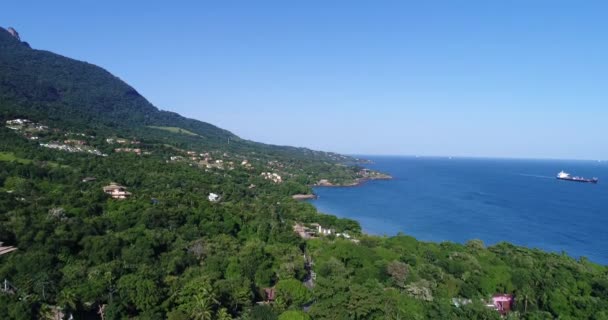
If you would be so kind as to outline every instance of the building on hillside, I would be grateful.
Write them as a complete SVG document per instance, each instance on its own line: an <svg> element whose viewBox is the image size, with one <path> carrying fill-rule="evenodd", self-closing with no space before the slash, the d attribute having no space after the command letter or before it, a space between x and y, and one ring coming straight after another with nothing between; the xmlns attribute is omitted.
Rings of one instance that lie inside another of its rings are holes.
<svg viewBox="0 0 608 320"><path fill-rule="evenodd" d="M96 181L96 178L94 177L86 177L82 179L82 182L86 182L84 183Z"/></svg>
<svg viewBox="0 0 608 320"><path fill-rule="evenodd" d="M103 187L103 191L110 196L115 199L125 199L133 195L129 192L128 192L126 187L117 184L113 182L110 185Z"/></svg>
<svg viewBox="0 0 608 320"><path fill-rule="evenodd" d="M459 307L473 303L471 299L461 298L452 298L452 303L455 307Z"/></svg>
<svg viewBox="0 0 608 320"><path fill-rule="evenodd" d="M74 139L66 139L68 140L64 140L64 144L77 145L82 145L80 146L86 145L86 141Z"/></svg>
<svg viewBox="0 0 608 320"><path fill-rule="evenodd" d="M17 250L17 248L12 246L3 246L3 242L0 242L0 256Z"/></svg>
<svg viewBox="0 0 608 320"><path fill-rule="evenodd" d="M220 196L218 194L214 193L209 193L208 198L209 201L212 202L218 202L220 200Z"/></svg>
<svg viewBox="0 0 608 320"><path fill-rule="evenodd" d="M336 232L335 231L335 230L327 228L322 227L320 224L316 223L312 223L311 226L314 227L319 235L330 235Z"/></svg>
<svg viewBox="0 0 608 320"><path fill-rule="evenodd" d="M142 152L140 148L117 148L113 150L118 153L134 153L138 155L141 155Z"/></svg>
<svg viewBox="0 0 608 320"><path fill-rule="evenodd" d="M281 183L282 181L282 177L276 173L266 172L262 172L261 175L264 179L269 180L275 183Z"/></svg>
<svg viewBox="0 0 608 320"><path fill-rule="evenodd" d="M302 224L298 223L295 223L293 227L293 231L297 233L301 238L305 239L309 239L314 238L316 234L315 233L312 229L308 228Z"/></svg>
<svg viewBox="0 0 608 320"><path fill-rule="evenodd" d="M487 305L487 306L496 310L503 315L504 315L511 311L512 308L514 303L514 296L511 294L497 294L492 297L492 303Z"/></svg>
<svg viewBox="0 0 608 320"><path fill-rule="evenodd" d="M276 298L276 291L274 287L270 288L264 288L265 298L266 298L266 302L273 302Z"/></svg>
<svg viewBox="0 0 608 320"><path fill-rule="evenodd" d="M346 239L351 239L351 237L348 233L344 232L342 233L337 233L336 236L345 238Z"/></svg>
<svg viewBox="0 0 608 320"><path fill-rule="evenodd" d="M30 123L32 121L25 119L16 119L12 120L7 120L6 123L8 125L22 125Z"/></svg>

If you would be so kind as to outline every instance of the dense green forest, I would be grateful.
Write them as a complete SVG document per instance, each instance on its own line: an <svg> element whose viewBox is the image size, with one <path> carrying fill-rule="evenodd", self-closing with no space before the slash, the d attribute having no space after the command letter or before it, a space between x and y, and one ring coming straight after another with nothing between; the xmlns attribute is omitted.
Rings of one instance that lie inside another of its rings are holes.
<svg viewBox="0 0 608 320"><path fill-rule="evenodd" d="M31 48L0 29L0 242L17 250L0 256L0 319L51 319L59 314L80 319L428 319L608 319L608 268L585 260L502 243L488 247L476 239L465 244L420 242L409 236L380 237L364 235L357 222L319 213L310 204L294 200L291 195L311 192L311 185L323 179L339 184L365 178L355 158L298 148L273 146L247 141L215 126L156 109L129 86L99 67ZM497 293L514 297L510 312L500 312L487 305ZM125 186L130 196L117 200L102 190L112 182ZM309 227L311 238L294 231L295 224ZM315 222L332 233L324 236L314 232ZM29 119L27 124L12 124L14 119Z"/></svg>

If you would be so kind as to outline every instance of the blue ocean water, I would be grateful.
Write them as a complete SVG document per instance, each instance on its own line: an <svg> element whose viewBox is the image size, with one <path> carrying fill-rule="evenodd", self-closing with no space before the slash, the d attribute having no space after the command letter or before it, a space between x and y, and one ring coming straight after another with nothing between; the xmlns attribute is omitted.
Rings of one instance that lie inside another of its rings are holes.
<svg viewBox="0 0 608 320"><path fill-rule="evenodd" d="M564 252L575 257L584 256L597 263L608 264L608 162L586 161L490 159L407 157L364 157L375 162L367 167L391 174L395 179L387 181L372 181L358 187L317 187L314 192L320 197L312 202L321 212L354 219L360 222L365 232L380 235L393 235L402 232L424 241L451 241L463 243L471 239L481 239L488 245L503 241L534 248L557 252ZM556 180L555 176L560 170L586 177L597 177L601 180L597 185Z"/></svg>

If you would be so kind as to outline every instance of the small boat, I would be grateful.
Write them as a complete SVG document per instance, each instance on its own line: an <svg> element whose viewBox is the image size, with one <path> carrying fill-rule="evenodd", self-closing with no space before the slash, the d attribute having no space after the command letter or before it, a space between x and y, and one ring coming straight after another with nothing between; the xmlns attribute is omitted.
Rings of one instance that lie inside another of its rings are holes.
<svg viewBox="0 0 608 320"><path fill-rule="evenodd" d="M592 179L576 176L571 176L570 174L563 171L561 171L557 174L556 178L560 180L572 181L577 182L594 183L594 184L598 183L599 179L594 177L595 178L590 178Z"/></svg>

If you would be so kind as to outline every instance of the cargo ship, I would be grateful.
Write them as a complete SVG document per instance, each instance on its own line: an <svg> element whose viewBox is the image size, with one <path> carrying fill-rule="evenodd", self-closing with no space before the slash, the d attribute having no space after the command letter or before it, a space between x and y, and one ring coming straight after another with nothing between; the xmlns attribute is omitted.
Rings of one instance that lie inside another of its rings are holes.
<svg viewBox="0 0 608 320"><path fill-rule="evenodd" d="M562 171L557 174L556 178L560 180L572 181L577 182L594 183L594 184L598 183L598 178L590 178L592 179L576 176L572 176L568 173Z"/></svg>

